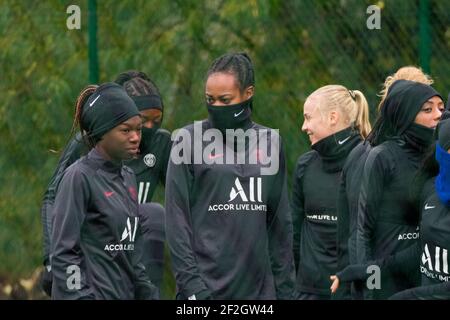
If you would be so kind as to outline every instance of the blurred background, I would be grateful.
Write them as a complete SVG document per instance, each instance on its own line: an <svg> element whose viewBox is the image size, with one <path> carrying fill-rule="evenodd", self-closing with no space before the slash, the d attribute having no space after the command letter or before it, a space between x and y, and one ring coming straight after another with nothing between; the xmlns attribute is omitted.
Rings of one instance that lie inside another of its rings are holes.
<svg viewBox="0 0 450 320"><path fill-rule="evenodd" d="M68 140L73 119L75 101L81 89L89 83L111 81L122 71L136 69L146 72L157 84L163 97L165 108L163 127L171 131L207 116L203 90L206 71L213 59L226 52L245 51L252 57L255 66L256 88L253 117L256 122L279 129L285 142L290 177L297 157L309 149L308 137L300 132L303 102L310 93L321 86L334 83L361 90L368 98L374 120L379 91L386 77L405 65L420 66L435 79L435 87L446 97L450 89L450 0L387 0L383 1L343 0L320 1L316 0L213 0L205 1L183 0L69 0L26 1L22 0L0 0L0 299L46 298L37 287L42 261L42 228L40 222L41 199L63 148ZM66 8L73 4L81 8L81 29L68 31ZM168 254L162 294L163 298L173 299L175 286L169 263ZM381 29L370 30L366 23L371 15L366 12L369 5L377 5L381 10ZM163 190L158 190L155 200L164 203Z"/></svg>

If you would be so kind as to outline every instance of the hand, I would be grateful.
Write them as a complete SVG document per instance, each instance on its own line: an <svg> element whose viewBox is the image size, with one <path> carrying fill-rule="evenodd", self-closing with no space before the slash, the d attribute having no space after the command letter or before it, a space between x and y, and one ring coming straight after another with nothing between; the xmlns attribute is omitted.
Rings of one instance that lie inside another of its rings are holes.
<svg viewBox="0 0 450 320"><path fill-rule="evenodd" d="M336 275L332 275L331 277L330 275L330 280L333 281L333 282L330 288L332 294L336 293L336 292L339 287L339 279Z"/></svg>

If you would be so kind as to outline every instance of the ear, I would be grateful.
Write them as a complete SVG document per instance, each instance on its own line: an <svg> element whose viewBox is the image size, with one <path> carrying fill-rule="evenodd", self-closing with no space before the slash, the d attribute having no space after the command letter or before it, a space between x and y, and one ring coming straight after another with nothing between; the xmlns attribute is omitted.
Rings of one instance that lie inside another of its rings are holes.
<svg viewBox="0 0 450 320"><path fill-rule="evenodd" d="M328 119L330 126L336 126L338 124L339 120L339 115L337 111L334 110L329 113Z"/></svg>
<svg viewBox="0 0 450 320"><path fill-rule="evenodd" d="M251 98L253 96L254 92L254 86L250 86L246 88L244 94L245 100L247 100Z"/></svg>

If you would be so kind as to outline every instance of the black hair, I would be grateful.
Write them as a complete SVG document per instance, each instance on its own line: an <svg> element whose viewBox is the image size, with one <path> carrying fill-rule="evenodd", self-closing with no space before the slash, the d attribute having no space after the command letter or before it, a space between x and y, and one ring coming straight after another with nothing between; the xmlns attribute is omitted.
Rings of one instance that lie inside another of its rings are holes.
<svg viewBox="0 0 450 320"><path fill-rule="evenodd" d="M161 97L159 90L155 83L150 79L146 73L140 71L134 70L128 70L118 75L114 82L122 86L130 97L137 96L152 95L156 95Z"/></svg>
<svg viewBox="0 0 450 320"><path fill-rule="evenodd" d="M250 86L254 86L255 82L254 75L254 71L252 62L249 56L245 53L229 53L221 56L215 60L210 67L207 73L207 78L214 73L220 72L233 74L236 78L241 93Z"/></svg>
<svg viewBox="0 0 450 320"><path fill-rule="evenodd" d="M371 131L368 135L366 139L370 144L373 147L378 145L382 143L382 142L395 135L395 129L388 125L385 120L382 114L379 114Z"/></svg>

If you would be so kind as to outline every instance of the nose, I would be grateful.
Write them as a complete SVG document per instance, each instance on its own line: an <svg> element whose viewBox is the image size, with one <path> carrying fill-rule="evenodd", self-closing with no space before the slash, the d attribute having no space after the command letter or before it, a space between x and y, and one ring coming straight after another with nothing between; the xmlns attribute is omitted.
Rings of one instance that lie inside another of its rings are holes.
<svg viewBox="0 0 450 320"><path fill-rule="evenodd" d="M307 126L306 121L303 121L303 123L301 127L301 130L304 132L308 131L307 130Z"/></svg>
<svg viewBox="0 0 450 320"><path fill-rule="evenodd" d="M148 121L144 123L144 126L149 129L153 128L154 124L153 121Z"/></svg>
<svg viewBox="0 0 450 320"><path fill-rule="evenodd" d="M141 130L136 130L132 131L132 132L130 136L130 142L133 143L139 143L141 138Z"/></svg>
<svg viewBox="0 0 450 320"><path fill-rule="evenodd" d="M433 109L435 110L434 111L433 116L435 121L439 121L441 117L442 113L442 111L437 107Z"/></svg>

